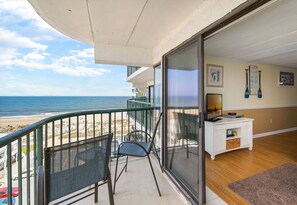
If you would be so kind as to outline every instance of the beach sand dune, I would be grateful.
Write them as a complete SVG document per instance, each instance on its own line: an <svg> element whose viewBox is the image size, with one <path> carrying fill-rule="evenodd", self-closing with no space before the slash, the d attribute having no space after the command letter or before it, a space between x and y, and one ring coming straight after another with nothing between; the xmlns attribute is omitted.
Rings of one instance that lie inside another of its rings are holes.
<svg viewBox="0 0 297 205"><path fill-rule="evenodd" d="M20 129L32 124L41 120L47 117L49 117L45 115L43 116L34 116L22 117L18 117L0 118L0 133L9 133Z"/></svg>
<svg viewBox="0 0 297 205"><path fill-rule="evenodd" d="M93 115L88 116L85 119L85 116L81 116L78 118L79 124L78 132L79 132L78 136L85 136L87 133L87 137L94 135L94 127L96 136L103 134L107 134L109 131L109 116L106 114L96 116L94 125L93 120ZM0 118L0 133L10 133L18 130L30 125L50 116L35 116L8 118ZM54 133L55 137L61 136L61 125L62 127L62 138L69 138L69 129L70 131L70 138L77 138L77 117L71 117L70 122L70 128L69 125L69 118L63 119L61 124L60 120L55 121L54 126ZM118 116L112 115L111 129L115 136L123 135L129 131L131 131L133 123L128 122L128 117L126 113L122 115L124 116L116 115ZM48 137L51 138L52 134L52 123L48 123L47 127L48 129Z"/></svg>

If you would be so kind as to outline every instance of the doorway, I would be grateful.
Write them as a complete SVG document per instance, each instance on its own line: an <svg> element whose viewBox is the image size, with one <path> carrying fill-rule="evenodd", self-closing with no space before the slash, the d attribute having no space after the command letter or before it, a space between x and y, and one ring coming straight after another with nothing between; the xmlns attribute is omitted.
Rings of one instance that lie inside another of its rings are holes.
<svg viewBox="0 0 297 205"><path fill-rule="evenodd" d="M199 58L201 45L201 36L197 40L185 45L171 53L165 56L164 69L164 92L163 96L164 102L164 140L164 161L165 169L169 174L189 197L189 199L195 203L203 203L203 197L205 188L203 179L204 173L204 155L199 153L204 153L204 146L200 143L203 136L202 130L203 124L200 120L200 113L203 106L204 99L203 94L203 67L200 66Z"/></svg>
<svg viewBox="0 0 297 205"><path fill-rule="evenodd" d="M297 37L296 14L297 3L293 0L286 1L273 1L244 16L231 24L205 37L204 48L205 63L206 71L208 64L223 68L223 85L218 87L206 85L205 92L223 95L223 107L224 113L235 113L254 120L253 125L253 150L242 149L243 141L243 134L231 128L231 137L224 131L224 141L232 139L232 134L235 140L238 134L240 139L237 147L229 148L224 144L224 153L219 153L213 161L206 153L206 185L227 203L248 204L247 199L241 197L230 189L229 185L235 182L277 167L287 162L296 163L296 152L297 136L296 132L297 122L296 118L297 108L297 85L282 86L280 74L285 73L292 76L297 76L297 57L296 41ZM244 94L248 88L248 96ZM255 70L257 75L252 75Z"/></svg>

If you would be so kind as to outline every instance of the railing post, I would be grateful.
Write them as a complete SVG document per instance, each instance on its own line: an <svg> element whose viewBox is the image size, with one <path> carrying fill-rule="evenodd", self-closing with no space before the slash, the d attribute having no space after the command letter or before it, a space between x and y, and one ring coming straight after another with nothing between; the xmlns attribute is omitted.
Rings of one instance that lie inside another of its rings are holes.
<svg viewBox="0 0 297 205"><path fill-rule="evenodd" d="M112 133L111 132L111 127L112 129L111 122L111 112L107 113L109 114L109 124L108 131L109 133L108 134ZM110 156L110 160L109 167L111 170L111 162L112 160ZM116 136L114 134L113 138ZM114 139L111 140L113 141ZM101 115L102 115L102 114L101 113ZM114 142L114 144L115 144L115 143ZM114 151L115 151L115 150L114 149Z"/></svg>
<svg viewBox="0 0 297 205"><path fill-rule="evenodd" d="M7 183L8 187L7 185L8 199L8 204L11 205L12 203L12 180L11 182L12 178L12 169L11 165L12 167L11 156L12 158L11 153L11 143L10 143L8 144L7 145Z"/></svg>
<svg viewBox="0 0 297 205"><path fill-rule="evenodd" d="M146 141L147 143L147 138L148 124L148 112L146 111L148 111L146 108L145 113L145 119L146 117L145 122L145 129L146 137Z"/></svg>
<svg viewBox="0 0 297 205"><path fill-rule="evenodd" d="M111 120L111 112L109 112L109 133L111 133L111 127L112 129Z"/></svg>
<svg viewBox="0 0 297 205"><path fill-rule="evenodd" d="M36 205L37 203L37 179L36 175L37 171L37 166L39 166L38 163L38 157L39 153L37 153L37 151L39 144L37 142L37 137L38 133L36 132L40 129L38 127L37 130L34 130L33 141L33 164L34 176L33 180L34 178L33 188L34 192L33 190L33 195L34 203L32 204Z"/></svg>
<svg viewBox="0 0 297 205"><path fill-rule="evenodd" d="M19 176L18 185L18 205L22 205L23 192L22 187L22 180L20 180L22 175L22 158L23 160L22 151L22 138L19 138L18 141L18 178Z"/></svg>
<svg viewBox="0 0 297 205"><path fill-rule="evenodd" d="M42 126L38 128L37 131L37 165L38 167L42 165L43 163L43 128Z"/></svg>
<svg viewBox="0 0 297 205"><path fill-rule="evenodd" d="M31 198L30 194L31 196L30 181L30 134L27 134L26 137L26 168L27 172L26 177L27 175L27 204L31 204ZM20 178L19 180L21 180Z"/></svg>

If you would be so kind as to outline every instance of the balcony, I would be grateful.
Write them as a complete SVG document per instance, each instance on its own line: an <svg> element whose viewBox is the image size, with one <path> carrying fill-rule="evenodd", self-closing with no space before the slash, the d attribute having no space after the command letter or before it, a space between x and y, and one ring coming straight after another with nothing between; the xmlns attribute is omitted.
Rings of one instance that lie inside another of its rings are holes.
<svg viewBox="0 0 297 205"><path fill-rule="evenodd" d="M36 204L37 194L37 177L36 175L38 167L43 164L43 149L49 147L90 138L110 133L114 134L111 152L115 151L119 143L124 140L126 134L136 128L150 133L151 131L149 127L153 127L154 121L153 113L156 112L153 107L146 107L144 108L124 109L102 110L98 110L68 113L47 118L15 132L0 138L0 148L3 153L2 159L6 165L0 173L0 180L3 184L1 185L10 189L13 187L18 187L18 196L14 199L12 195L12 191L8 189L8 199L10 205L15 199L17 204ZM169 199L165 196L160 199L155 189L146 186L155 186L151 181L151 174L146 174L147 170L145 165L146 161L136 161L130 164L129 171L126 175L121 177L116 195L117 204L121 204L122 199L126 204L127 199L140 198L143 192L144 196L157 200L156 203L165 203L164 201L172 200L176 201L179 199ZM158 178L164 190L164 195L174 196L174 190L170 186L161 173L158 173ZM104 191L99 191L100 200L107 200L109 196L104 194ZM134 185L134 180L138 181L137 178L142 180L140 185ZM113 174L113 162L116 160L112 160L111 167L111 171ZM93 201L93 197L88 197L91 199L85 199ZM126 179L131 183L124 183ZM141 119L134 116L141 116ZM138 188L143 186L143 190ZM113 159L113 154L110 159ZM100 204L107 204L103 202ZM142 140L148 140L147 138Z"/></svg>
<svg viewBox="0 0 297 205"><path fill-rule="evenodd" d="M144 131L151 132L151 127L154 127L155 117L160 112L153 107L134 108L102 110L98 110L69 113L55 116L44 119L20 130L0 138L1 159L6 166L0 171L0 179L1 187L8 187L8 199L10 205L15 201L17 205L28 204L37 204L37 167L43 164L43 149L49 147L90 138L112 132L114 135L112 146L112 152L116 150L119 143L124 140L126 134L136 128ZM190 204L170 181L167 175L161 172L156 158L152 157L153 165L162 195L162 198L158 195L149 166L147 159L142 159L136 158L129 160L129 164L128 171L122 175L117 184L117 189L114 196L115 204L156 204ZM99 189L99 204L109 204L107 186L101 186ZM219 201L218 204L224 204L220 199L207 188L207 201L211 203ZM74 204L94 204L94 197L90 196ZM111 160L110 167L112 178L115 170L115 163L114 156L111 154ZM11 187L18 187L18 197L13 198ZM156 137L156 146L160 148L160 137ZM119 161L121 167L124 163L124 159ZM147 138L142 140L148 140Z"/></svg>

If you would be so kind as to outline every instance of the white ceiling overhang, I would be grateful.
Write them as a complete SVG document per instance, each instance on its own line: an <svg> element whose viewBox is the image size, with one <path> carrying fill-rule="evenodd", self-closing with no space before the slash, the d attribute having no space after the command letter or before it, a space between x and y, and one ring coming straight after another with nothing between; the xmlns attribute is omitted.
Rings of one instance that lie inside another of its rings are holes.
<svg viewBox="0 0 297 205"><path fill-rule="evenodd" d="M145 82L146 83L154 80L154 69L150 67L143 67L133 73L127 78L127 82L130 82L134 84L137 83L141 83Z"/></svg>
<svg viewBox="0 0 297 205"><path fill-rule="evenodd" d="M111 0L107 1L101 0L28 0L40 16L53 27L66 35L83 42L94 45L95 49L95 63L102 63L141 66L153 66L153 50L165 37L169 35L187 19L203 4L203 0L187 0L183 1L179 0Z"/></svg>
<svg viewBox="0 0 297 205"><path fill-rule="evenodd" d="M205 41L205 55L221 58L226 58L240 61L275 65L294 68L297 68L297 0L287 0L285 1L278 1L260 11L255 13L218 33L212 37Z"/></svg>

